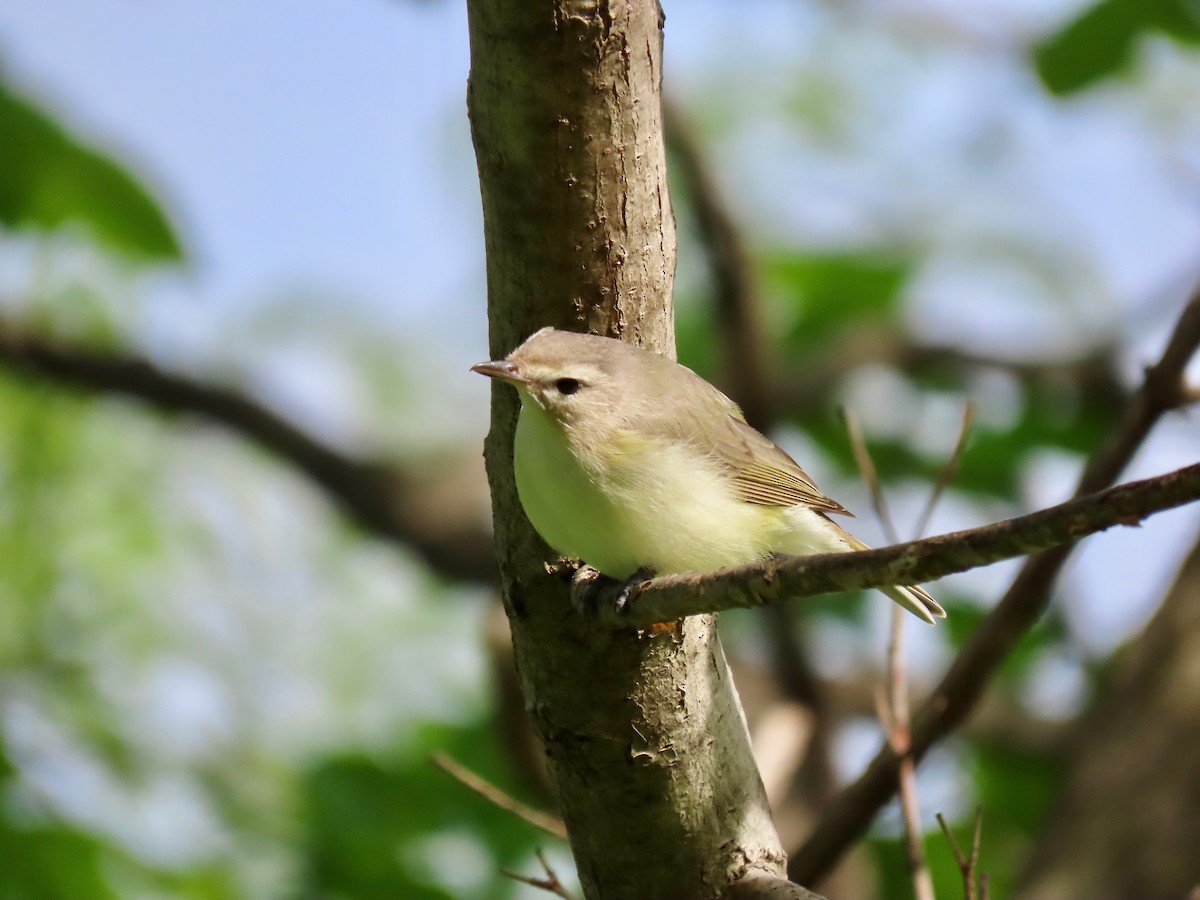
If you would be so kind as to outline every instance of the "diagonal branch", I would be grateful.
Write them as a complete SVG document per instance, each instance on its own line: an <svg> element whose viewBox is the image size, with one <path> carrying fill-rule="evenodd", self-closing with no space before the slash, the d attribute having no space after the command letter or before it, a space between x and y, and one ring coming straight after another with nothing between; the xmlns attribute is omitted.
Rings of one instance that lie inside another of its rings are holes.
<svg viewBox="0 0 1200 900"><path fill-rule="evenodd" d="M324 444L259 403L237 391L166 371L144 360L63 344L0 320L0 364L92 392L116 393L136 398L161 411L195 413L219 423L264 447L306 474L366 530L382 538L412 546L433 569L451 578L492 583L496 575L486 523L466 514L456 521L438 512L445 509L437 482L408 473L390 462L351 457Z"/></svg>
<svg viewBox="0 0 1200 900"><path fill-rule="evenodd" d="M725 355L725 368L729 391L741 407L748 422L763 430L774 415L770 374L771 341L764 339L761 310L757 298L749 255L699 144L685 117L675 104L663 99L664 140L670 153L671 170L685 188L685 196L705 251L711 278L715 314Z"/></svg>
<svg viewBox="0 0 1200 900"><path fill-rule="evenodd" d="M916 759L967 718L997 668L1049 604L1051 586L1070 553L1070 546L1062 546L1028 559L1003 598L973 634L914 720L912 750ZM1183 378L1184 370L1200 342L1200 290L1196 290L1184 308L1160 360L1146 372L1144 381L1108 441L1094 452L1077 486L1076 497L1096 491L1116 479L1159 418L1188 400ZM851 844L861 836L896 789L899 758L884 745L863 774L836 799L804 846L792 857L788 875L798 879L814 879L829 870Z"/></svg>
<svg viewBox="0 0 1200 900"><path fill-rule="evenodd" d="M603 603L611 582L597 588L596 612L605 623L618 627L643 627L692 615L761 606L779 600L898 584L918 584L1013 557L1041 553L1117 525L1135 525L1152 514L1200 500L1200 463L1170 473L1100 491L1040 511L985 526L872 550L775 559L713 572L664 576L645 582L625 605Z"/></svg>
<svg viewBox="0 0 1200 900"><path fill-rule="evenodd" d="M840 384L852 372L870 365L888 366L913 376L944 373L958 378L983 369L999 371L1026 385L1076 385L1082 393L1103 398L1116 412L1125 409L1131 393L1120 380L1114 361L1116 350L1115 341L1099 343L1077 358L1022 361L973 351L950 345L921 343L895 329L860 324L830 342L824 351L805 361L801 367L780 373L772 395L778 409L794 416L825 408Z"/></svg>
<svg viewBox="0 0 1200 900"><path fill-rule="evenodd" d="M523 803L500 789L444 753L434 753L430 759L431 763L452 777L469 790L491 803L498 808L511 813L531 825L555 837L565 840L567 836L566 828L561 819Z"/></svg>

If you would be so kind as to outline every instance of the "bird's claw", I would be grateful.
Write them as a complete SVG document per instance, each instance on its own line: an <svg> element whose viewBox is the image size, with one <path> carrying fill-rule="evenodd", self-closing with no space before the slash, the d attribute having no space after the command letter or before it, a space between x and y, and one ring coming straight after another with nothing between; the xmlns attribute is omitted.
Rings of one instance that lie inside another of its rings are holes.
<svg viewBox="0 0 1200 900"><path fill-rule="evenodd" d="M641 588L653 573L647 569L640 569L627 579L619 582L605 576L591 566L582 566L572 580L570 595L572 603L577 612L587 617L621 616L639 593Z"/></svg>
<svg viewBox="0 0 1200 900"><path fill-rule="evenodd" d="M614 601L614 605L618 613L623 613L631 602L637 597L643 586L654 574L652 570L647 567L642 567L620 584L619 591Z"/></svg>

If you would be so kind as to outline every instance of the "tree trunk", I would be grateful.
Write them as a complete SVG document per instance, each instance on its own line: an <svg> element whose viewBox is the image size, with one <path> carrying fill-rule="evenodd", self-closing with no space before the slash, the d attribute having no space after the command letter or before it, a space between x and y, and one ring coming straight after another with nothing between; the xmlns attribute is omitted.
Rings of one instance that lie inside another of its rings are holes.
<svg viewBox="0 0 1200 900"><path fill-rule="evenodd" d="M744 896L811 896L781 878L785 862L750 751L746 728L711 616L691 617L674 636L604 631L572 612L565 581L548 574L543 563L554 556L533 531L520 508L512 476L512 443L518 401L511 387L496 386L485 453L492 489L498 562L525 700L549 757L585 896L607 900L693 900L720 896L737 881ZM667 354L673 353L672 284L675 261L674 221L669 206L661 128L662 13L655 0L516 2L469 0L472 66L468 101L482 190L487 261L491 356L498 359L543 325L614 335Z"/></svg>
<svg viewBox="0 0 1200 900"><path fill-rule="evenodd" d="M1124 652L1110 690L1082 722L1068 760L1070 773L1057 807L1041 839L1018 895L1041 900L1119 900L1123 898L1184 898L1200 884L1200 688L1200 542L1183 565L1163 604L1143 633Z"/></svg>

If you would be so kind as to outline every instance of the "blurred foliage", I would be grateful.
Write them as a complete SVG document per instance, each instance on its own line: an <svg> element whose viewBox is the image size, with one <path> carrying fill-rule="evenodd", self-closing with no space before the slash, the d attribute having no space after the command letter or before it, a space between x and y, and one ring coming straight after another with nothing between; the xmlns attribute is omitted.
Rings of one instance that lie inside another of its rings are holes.
<svg viewBox="0 0 1200 900"><path fill-rule="evenodd" d="M182 259L183 249L164 211L150 193L116 162L72 137L67 130L0 81L0 223L14 229L51 231L69 223L84 225L98 242L118 253L149 262L173 262Z"/></svg>
<svg viewBox="0 0 1200 900"><path fill-rule="evenodd" d="M822 254L777 250L761 261L764 294L771 302L786 309L790 320L782 334L777 336L784 358L802 360L816 357L850 331L886 324L895 327L901 293L911 275L912 261L892 252L845 252Z"/></svg>
<svg viewBox="0 0 1200 900"><path fill-rule="evenodd" d="M105 868L105 849L101 844L78 831L63 827L41 827L19 828L0 818L0 857L5 861L0 867L0 897L4 900L27 900L35 897L41 900L70 900L115 898L119 896L109 882Z"/></svg>
<svg viewBox="0 0 1200 900"><path fill-rule="evenodd" d="M310 773L303 788L309 872L306 891L313 896L352 897L358 900L391 900L397 896L419 900L456 900L467 885L454 890L454 877L465 874L479 885L469 885L471 896L499 900L510 895L513 885L494 877L499 868L521 872L537 848L559 842L474 794L430 763L431 754L441 751L507 792L519 796L520 788L495 752L495 734L491 723L478 723L466 729L427 728L404 753L388 761L354 755L324 759ZM458 841L477 842L484 852L474 873L469 859L453 859L450 853L428 853L429 841L446 838L445 847L452 852Z"/></svg>
<svg viewBox="0 0 1200 900"><path fill-rule="evenodd" d="M403 688L416 696L430 659L481 652L424 582L378 601L381 607L414 604L403 620L366 607L367 583L399 580L395 570L368 573L348 545L368 544L324 512L293 504L283 515L336 533L300 564L305 548L283 547L289 565L274 568L253 557L255 528L286 544L263 509L224 504L207 482L186 514L218 523L173 521L182 488L158 479L163 435L128 403L90 400L48 389L34 378L0 376L0 714L0 883L0 899L90 900L130 895L231 900L264 896L366 900L500 900L520 893L498 870L531 871L531 854L553 840L471 793L429 764L430 754L443 751L508 792L522 794L478 683L469 699L426 688L385 737L330 735L319 745L263 738L263 707L308 722L322 702L344 714L339 724L379 714L362 700L395 669L406 666ZM165 211L135 176L0 82L0 224L36 236L71 225L83 225L104 251L153 262L179 261L183 250ZM796 372L864 329L907 337L906 302L926 252L899 236L889 243L833 248L773 244L753 259L774 356ZM69 738L83 779L130 789L162 771L195 786L219 833L218 848L200 860L164 861L137 851L137 840L104 823L124 812L84 809L42 794L45 762L16 751L24 735L13 710L25 696L42 717L37 724ZM1048 450L1084 455L1112 425L1114 398L1068 383L1015 378L1013 415L979 418L953 488L963 502L1017 507L1031 457ZM1190 0L1102 0L1036 49L1036 70L1050 90L1063 95L1123 72L1144 36L1160 32L1183 42L1200 42L1200 27ZM973 798L985 807L983 866L992 876L992 897L1005 897L1060 781L1059 762L1002 747L966 746ZM198 640L219 633L217 680L235 710L213 741L215 758L154 755L170 735L139 733L127 693L159 659L193 662L179 632ZM933 363L890 372L905 391L912 431L868 435L874 460L886 487L924 485L941 470L945 458L916 439L924 414L936 406L960 406L967 394L960 368ZM314 346L355 330L340 307L316 315L291 298L273 309L260 303L224 348L265 369L288 329L306 333ZM391 404L395 433L422 426L409 399L430 393L414 379L432 366L412 363L383 340L358 346L352 362L377 376L376 392ZM846 482L858 480L838 406L846 401L844 384L788 425L823 453L826 468ZM718 379L722 350L713 310L681 296L676 327L681 361ZM1005 662L997 686L1017 698L1041 657L1070 640L1061 619L1049 616ZM295 599L315 594L349 604L393 654L378 653L368 669L362 633L331 631L325 618L304 618ZM296 626L295 641L312 634L333 663L323 672L295 672L260 639L283 623ZM879 607L871 593L818 597L803 607L810 619L862 626ZM908 898L909 880L898 841L877 835L870 840L884 898ZM951 613L938 635L948 652L962 646L985 615L979 597L940 596ZM213 593L234 588L196 574L217 567L221 553L230 553L252 607L244 620L230 615ZM960 896L959 872L940 832L926 839L938 897ZM805 84L807 104L796 104L792 114L825 117L844 108L839 98ZM170 632L150 620L178 614L168 599L198 592L196 619ZM222 489L238 498L257 487L274 500L278 485L261 486L263 469L249 469ZM214 451L183 416L179 431L198 448L179 465L189 472ZM723 632L757 650L748 615L731 616ZM396 444L373 419L353 438ZM282 582L283 613L274 607L265 579ZM224 528L237 539L215 549L208 531ZM53 301L78 308L92 301L79 292ZM954 824L959 842L968 845L970 822Z"/></svg>
<svg viewBox="0 0 1200 900"><path fill-rule="evenodd" d="M1189 44L1200 43L1200 10L1194 0L1100 0L1034 49L1035 68L1046 87L1055 94L1064 95L1083 89L1102 79L1126 72L1132 63L1139 40L1150 34L1160 33Z"/></svg>
<svg viewBox="0 0 1200 900"><path fill-rule="evenodd" d="M1032 670L1034 665L1048 649L1060 645L1067 637L1066 629L1056 610L1051 610L1034 626L1025 635L1022 640L1004 660L998 671L999 686L1018 696L1023 686L1023 680ZM947 634L950 644L957 649L965 645L985 618L989 610L978 605L960 601L953 597L941 598L947 610Z"/></svg>
<svg viewBox="0 0 1200 900"><path fill-rule="evenodd" d="M293 644L305 640L303 611L295 601L304 565L275 574L291 607L272 611L268 589L258 588L248 622L226 621L223 601L207 596L194 624L171 622L170 592L212 590L169 560L181 551L200 565L214 565L202 522L175 521L181 485L163 472L174 453L162 439L176 429L123 400L96 403L30 377L0 374L0 738L9 734L23 749L0 762L0 898L60 900L147 896L225 900L264 896L264 883L274 896L508 898L516 891L497 866L529 871L533 849L554 842L475 796L430 765L429 753L441 749L510 790L516 787L491 735L493 727L475 695L467 699L464 725L426 725L418 732L397 735L386 754L352 753L353 736L331 735L329 753L309 751L293 758L270 745L289 738L246 730L216 759L179 763L171 736L145 731L156 673L194 670L206 652L232 657L222 689L236 697L248 688L235 680L244 665L262 693L280 692L277 653L245 628L280 613L295 621ZM459 643L475 639L461 628L461 610L423 604L400 616L404 631L374 613L368 590L384 574L363 565L363 541L330 524L323 568L352 567L354 576L338 579L355 604L344 609L379 637L376 649L352 634L353 654L338 646L338 631L324 625L332 669L303 675L323 679L351 720L365 693L377 691L379 652L420 665L418 644L452 667ZM119 819L137 811L158 785L202 785L201 807L175 810L191 817L211 808L225 837L192 858L164 861L146 846L146 824L122 826ZM462 891L460 869L429 870L424 851L438 834L453 835L452 847L476 853L478 886ZM453 704L454 684L444 683L438 715L462 715L463 699ZM309 696L301 720L328 714ZM392 715L401 717L408 698L394 697ZM422 677L406 676L409 690L422 690ZM197 733L211 727L200 705ZM241 704L270 699L242 695ZM193 432L178 449L201 438Z"/></svg>
<svg viewBox="0 0 1200 900"><path fill-rule="evenodd" d="M762 286L779 327L771 329L775 355L788 362L784 369L802 379L806 363L819 365L855 334L874 331L897 335L905 334L903 297L914 263L902 255L879 251L821 254L776 250L762 261ZM975 426L954 482L959 489L994 498L1011 499L1016 495L1022 471L1031 456L1049 448L1085 455L1112 426L1116 409L1110 394L1085 391L1068 381L1049 382L1025 379L1017 383L1019 411L1015 419L998 427L983 422ZM909 434L870 437L872 457L883 481L934 480L945 463L944 456L922 455ZM692 304L682 306L678 317L677 338L680 360L708 377L719 378L721 366L712 311ZM857 472L839 409L845 400L836 390L826 398L824 407L807 412L796 424L825 451L843 475L855 477ZM965 401L962 363L919 366L906 375L914 394L928 403L940 396L960 407ZM909 338L919 348L919 337ZM921 410L913 409L914 421Z"/></svg>
<svg viewBox="0 0 1200 900"><path fill-rule="evenodd" d="M996 428L984 424L974 428L954 481L957 489L1008 500L1016 496L1025 465L1032 456L1048 448L1085 454L1111 426L1115 413L1109 397L1078 393L1069 387L1063 389L1028 383L1021 384L1022 403L1020 415L1010 427ZM910 435L871 438L870 450L880 476L885 482L911 478L927 481L935 479L945 463L945 458L923 454L913 446ZM823 413L805 420L806 431L848 476L856 472L844 426L832 406ZM941 378L925 373L914 378L918 386ZM946 396L961 403L958 392ZM929 397L937 393L936 389L927 389Z"/></svg>
<svg viewBox="0 0 1200 900"><path fill-rule="evenodd" d="M979 746L974 749L972 774L976 801L984 813L976 874L987 874L990 897L1011 897L1019 874L1013 862L1026 857L1048 813L1062 775L1061 763L1038 756L992 746ZM911 900L913 884L900 838L876 837L869 841L878 872L882 900ZM949 843L942 831L936 826L924 834L924 847L936 898L963 898L962 874ZM974 811L966 811L956 822L953 816L946 816L956 844L965 855L970 853L974 832Z"/></svg>

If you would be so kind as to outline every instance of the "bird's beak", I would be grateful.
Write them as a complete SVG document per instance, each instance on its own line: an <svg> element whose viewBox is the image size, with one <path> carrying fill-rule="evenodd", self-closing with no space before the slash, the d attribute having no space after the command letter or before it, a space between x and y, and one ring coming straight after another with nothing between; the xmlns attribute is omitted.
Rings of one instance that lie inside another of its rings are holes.
<svg viewBox="0 0 1200 900"><path fill-rule="evenodd" d="M471 367L471 371L479 373L492 378L496 378L515 385L524 385L528 383L528 379L521 374L517 364L509 360L481 362Z"/></svg>

